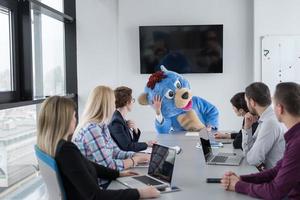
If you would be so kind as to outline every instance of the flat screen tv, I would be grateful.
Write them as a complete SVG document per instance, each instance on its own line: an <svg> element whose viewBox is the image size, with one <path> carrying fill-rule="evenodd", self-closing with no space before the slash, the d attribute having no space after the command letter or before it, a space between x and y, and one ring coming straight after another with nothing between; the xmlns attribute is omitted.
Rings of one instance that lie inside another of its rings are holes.
<svg viewBox="0 0 300 200"><path fill-rule="evenodd" d="M179 73L223 73L223 25L178 25L174 26L139 26L140 52L140 72L143 74L149 74L159 70L161 65L163 65L169 70L175 71Z"/></svg>

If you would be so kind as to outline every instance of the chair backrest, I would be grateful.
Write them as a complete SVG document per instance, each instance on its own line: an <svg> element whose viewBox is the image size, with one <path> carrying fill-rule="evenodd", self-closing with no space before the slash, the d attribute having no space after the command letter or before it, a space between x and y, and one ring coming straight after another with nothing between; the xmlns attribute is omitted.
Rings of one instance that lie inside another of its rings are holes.
<svg viewBox="0 0 300 200"><path fill-rule="evenodd" d="M40 171L47 188L49 200L66 200L66 195L63 186L59 170L56 161L50 156L44 152L35 145L35 153L37 157L38 162Z"/></svg>

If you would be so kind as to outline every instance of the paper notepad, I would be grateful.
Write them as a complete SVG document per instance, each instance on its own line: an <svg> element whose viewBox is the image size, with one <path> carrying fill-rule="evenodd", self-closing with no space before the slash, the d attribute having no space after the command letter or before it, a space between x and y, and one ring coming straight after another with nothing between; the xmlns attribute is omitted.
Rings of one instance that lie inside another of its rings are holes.
<svg viewBox="0 0 300 200"><path fill-rule="evenodd" d="M150 147L149 146L146 150L140 151L142 153L151 154L152 152L152 148Z"/></svg>
<svg viewBox="0 0 300 200"><path fill-rule="evenodd" d="M199 132L187 132L185 135L185 136L192 137L199 137Z"/></svg>
<svg viewBox="0 0 300 200"><path fill-rule="evenodd" d="M173 147L169 147L167 148L171 148L175 150L177 155L178 154L183 150L178 146L171 146ZM145 150L139 152L142 153L151 154L152 153L152 149L153 148L149 147Z"/></svg>

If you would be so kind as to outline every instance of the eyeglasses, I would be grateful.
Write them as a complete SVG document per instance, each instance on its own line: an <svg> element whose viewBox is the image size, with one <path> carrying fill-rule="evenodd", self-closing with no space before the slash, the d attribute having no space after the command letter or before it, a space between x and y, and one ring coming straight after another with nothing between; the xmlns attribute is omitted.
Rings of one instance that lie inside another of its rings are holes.
<svg viewBox="0 0 300 200"><path fill-rule="evenodd" d="M132 98L131 101L133 103L135 103L135 98Z"/></svg>

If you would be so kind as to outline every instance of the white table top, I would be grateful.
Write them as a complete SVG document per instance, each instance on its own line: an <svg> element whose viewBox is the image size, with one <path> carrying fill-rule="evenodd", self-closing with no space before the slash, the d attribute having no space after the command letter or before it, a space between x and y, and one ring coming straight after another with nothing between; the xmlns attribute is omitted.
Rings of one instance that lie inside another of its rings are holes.
<svg viewBox="0 0 300 200"><path fill-rule="evenodd" d="M188 200L197 199L223 199L253 199L253 198L233 192L225 191L220 184L206 183L206 178L220 178L226 171L231 170L240 175L258 172L256 167L248 165L244 158L240 166L226 166L206 165L203 157L202 149L196 148L197 142L199 142L199 137L187 136L184 133L168 134L145 133L141 140L142 142L144 138L151 139L157 139L158 143L168 146L174 146L178 145L182 148L182 152L176 157L175 166L173 175L172 184L180 187L182 191L162 194L159 199L171 199L169 200L184 199ZM225 144L223 148L218 149L214 149L214 151L234 152L242 155L242 151L233 149L232 144ZM126 187L116 181L114 181L110 184L109 189L120 189ZM147 174L147 168L136 168L134 170L142 174Z"/></svg>

